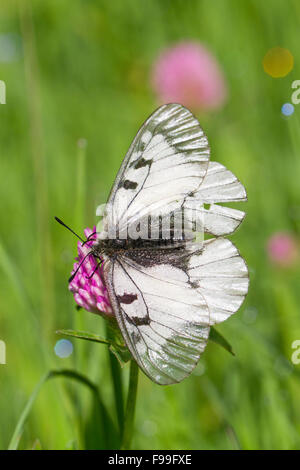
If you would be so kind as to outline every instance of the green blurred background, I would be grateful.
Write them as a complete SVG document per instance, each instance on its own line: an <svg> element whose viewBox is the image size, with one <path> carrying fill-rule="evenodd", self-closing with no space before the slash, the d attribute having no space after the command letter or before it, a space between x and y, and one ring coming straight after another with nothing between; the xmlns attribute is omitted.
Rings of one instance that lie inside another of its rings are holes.
<svg viewBox="0 0 300 470"><path fill-rule="evenodd" d="M266 241L276 231L287 231L297 238L300 230L300 140L299 129L300 105L288 120L281 115L281 106L291 98L293 80L300 79L299 33L300 1L220 0L143 0L51 0L20 2L1 0L0 21L0 77L7 85L7 104L0 106L1 183L0 188L1 222L0 254L1 286L0 338L7 344L7 365L0 365L0 448L6 448L26 401L42 375L50 369L74 368L98 384L103 401L115 421L114 404L108 354L104 346L74 340L74 353L67 359L56 357L53 347L59 338L54 332L60 328L79 328L103 335L104 320L82 310L77 312L66 283L76 251L76 240L54 222L56 214L78 231L95 223L95 207L105 201L121 161L139 126L158 104L150 85L151 67L161 50L177 41L188 39L201 41L213 52L225 74L229 90L229 100L218 112L198 113L198 117L210 140L213 159L224 164L237 175L247 188L249 203L233 207L247 210L247 218L232 238L249 264L251 282L248 296L240 311L217 329L232 343L235 357L214 343L209 344L194 374L178 386L159 387L140 374L135 430L133 449L300 449L300 365L291 364L292 342L300 339L299 284L300 271L297 263L286 270L271 264L266 253ZM102 426L89 393L80 385L58 378L44 385L34 405L20 441L20 448L31 449L38 438L43 449L86 448L103 448ZM274 79L263 71L262 60L267 51L274 46L287 47L296 60L292 72L284 78ZM17 49L10 60L4 60L1 50L9 34ZM126 386L128 371L127 365L122 372Z"/></svg>

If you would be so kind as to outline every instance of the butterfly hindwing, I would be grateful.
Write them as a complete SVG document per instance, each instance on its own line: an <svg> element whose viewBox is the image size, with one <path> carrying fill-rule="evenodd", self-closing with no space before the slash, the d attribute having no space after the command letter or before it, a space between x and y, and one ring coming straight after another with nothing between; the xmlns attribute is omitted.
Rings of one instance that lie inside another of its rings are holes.
<svg viewBox="0 0 300 470"><path fill-rule="evenodd" d="M208 339L210 326L237 310L247 291L248 279L245 264L232 243L223 239L215 239L204 243L201 250L198 245L191 245L187 248L164 250L129 250L109 261L105 270L105 280L118 323L127 345L138 364L151 379L160 384L169 384L179 382L191 373L205 348ZM205 283L207 276L212 280L212 285ZM219 305L224 300L224 308Z"/></svg>

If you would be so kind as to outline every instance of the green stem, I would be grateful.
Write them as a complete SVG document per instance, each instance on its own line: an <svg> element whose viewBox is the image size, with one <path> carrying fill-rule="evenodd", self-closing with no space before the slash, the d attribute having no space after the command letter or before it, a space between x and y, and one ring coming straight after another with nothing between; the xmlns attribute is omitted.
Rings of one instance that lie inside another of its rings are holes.
<svg viewBox="0 0 300 470"><path fill-rule="evenodd" d="M138 380L138 367L137 363L133 360L131 360L130 369L129 386L127 400L125 415L124 426L121 449L128 450L130 449L133 434L136 403L137 392Z"/></svg>
<svg viewBox="0 0 300 470"><path fill-rule="evenodd" d="M121 373L121 369L118 361L108 348L109 359L112 379L113 383L114 393L114 398L117 417L119 426L120 435L121 437L123 433L124 417L124 406L123 389L123 385ZM107 339L110 341L114 339L114 335L112 330L108 324L107 327Z"/></svg>

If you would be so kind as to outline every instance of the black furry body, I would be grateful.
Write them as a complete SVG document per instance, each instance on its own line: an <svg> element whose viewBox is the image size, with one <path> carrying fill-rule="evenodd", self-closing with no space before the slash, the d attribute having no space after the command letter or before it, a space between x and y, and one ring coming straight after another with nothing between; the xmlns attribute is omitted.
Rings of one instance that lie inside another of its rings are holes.
<svg viewBox="0 0 300 470"><path fill-rule="evenodd" d="M96 245L93 246L92 253L96 258L101 259L103 256L113 260L120 256L125 256L133 261L141 264L146 267L167 263L176 266L179 258L185 254L186 240L162 239L156 240L128 239L124 240L120 239L107 239L103 240L99 240Z"/></svg>

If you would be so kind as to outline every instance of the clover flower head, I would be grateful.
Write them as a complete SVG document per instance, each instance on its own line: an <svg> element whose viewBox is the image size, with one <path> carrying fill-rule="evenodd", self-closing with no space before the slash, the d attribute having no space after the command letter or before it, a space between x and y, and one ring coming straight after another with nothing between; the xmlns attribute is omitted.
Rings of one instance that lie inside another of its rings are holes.
<svg viewBox="0 0 300 470"><path fill-rule="evenodd" d="M223 104L227 95L227 90L225 80L219 64L213 55L200 43L196 41L183 41L163 51L154 64L152 74L152 84L160 102L164 103L173 102L179 103L195 111L220 108Z"/></svg>
<svg viewBox="0 0 300 470"><path fill-rule="evenodd" d="M104 314L109 316L113 316L113 312L110 303L106 287L103 282L103 265L97 268L97 261L92 255L87 257L80 267L76 275L69 284L69 290L73 293L75 301L79 306L91 312L98 314ZM90 250L92 246L96 243L96 235L82 246L82 242L78 241L78 255L71 274L73 274ZM87 238L97 231L95 226L93 230L86 228L84 232Z"/></svg>
<svg viewBox="0 0 300 470"><path fill-rule="evenodd" d="M282 232L279 232L272 235L269 239L267 245L267 250L269 258L273 263L281 267L289 267L293 265L297 261L299 257L299 253L298 244L295 238L291 234Z"/></svg>

